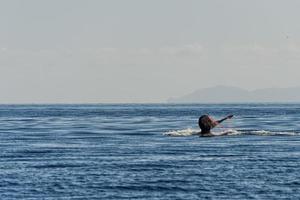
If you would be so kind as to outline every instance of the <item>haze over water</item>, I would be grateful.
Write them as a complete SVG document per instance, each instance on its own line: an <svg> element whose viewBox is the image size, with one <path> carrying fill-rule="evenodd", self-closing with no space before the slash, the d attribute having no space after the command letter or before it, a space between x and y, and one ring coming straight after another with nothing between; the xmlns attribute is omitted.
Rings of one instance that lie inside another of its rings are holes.
<svg viewBox="0 0 300 200"><path fill-rule="evenodd" d="M300 161L300 104L202 104L194 105L140 104L110 104L105 105L0 105L0 112L0 199L205 199L299 199ZM205 112L217 118L231 113L235 115L234 119L224 124L225 129L237 130L238 134L222 137L204 138L196 136L170 137L164 134L173 131L198 130L197 123L198 117Z"/></svg>
<svg viewBox="0 0 300 200"><path fill-rule="evenodd" d="M8 104L39 103L161 103L172 97L179 97L199 89L222 85L233 86L251 90L266 88L295 87L299 86L300 42L300 31L299 14L300 1L294 0L277 1L271 0L253 0L249 1L231 0L222 1L204 0L154 0L148 1L132 0L120 1L98 0L81 1L75 0L53 0L49 1L31 0L0 1L0 103ZM217 99L219 103L223 99Z"/></svg>

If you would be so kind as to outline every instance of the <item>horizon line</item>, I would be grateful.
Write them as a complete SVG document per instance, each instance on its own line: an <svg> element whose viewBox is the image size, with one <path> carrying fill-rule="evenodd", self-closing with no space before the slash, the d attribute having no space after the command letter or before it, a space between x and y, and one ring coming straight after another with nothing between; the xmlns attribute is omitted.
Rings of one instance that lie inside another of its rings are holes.
<svg viewBox="0 0 300 200"><path fill-rule="evenodd" d="M149 104L156 105L193 105L200 104L198 105L205 104L253 104L300 104L300 101L286 101L282 102L276 101L264 101L256 101L244 102L240 102L236 101L238 102L184 102L180 103L168 102L110 102L100 103L102 102L96 103L87 102L85 103L37 103L0 103L0 106L6 106L15 105L19 106L26 105L147 105L151 105Z"/></svg>

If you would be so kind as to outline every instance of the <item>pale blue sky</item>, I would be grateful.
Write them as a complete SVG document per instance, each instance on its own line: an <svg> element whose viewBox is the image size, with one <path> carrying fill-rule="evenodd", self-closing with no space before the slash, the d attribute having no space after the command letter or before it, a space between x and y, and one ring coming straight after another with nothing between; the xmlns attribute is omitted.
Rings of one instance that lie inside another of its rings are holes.
<svg viewBox="0 0 300 200"><path fill-rule="evenodd" d="M163 102L170 97L181 96L197 89L218 85L230 85L250 89L270 87L282 87L299 86L300 42L299 8L300 1L295 0L173 0L67 0L0 0L0 103L89 103L130 102Z"/></svg>

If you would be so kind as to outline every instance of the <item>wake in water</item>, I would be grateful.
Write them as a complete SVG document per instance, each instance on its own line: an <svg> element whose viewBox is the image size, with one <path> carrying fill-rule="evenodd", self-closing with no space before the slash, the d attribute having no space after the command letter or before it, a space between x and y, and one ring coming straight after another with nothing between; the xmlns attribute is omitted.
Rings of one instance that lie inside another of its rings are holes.
<svg viewBox="0 0 300 200"><path fill-rule="evenodd" d="M240 130L229 129L225 130L218 130L213 132L213 134L217 136L225 133L229 133L226 135L230 136L235 135L251 135L270 136L300 136L300 133L295 132L291 131L292 132L284 131L276 132L276 131L256 130ZM197 135L200 136L200 131L199 129L195 129L187 128L188 129L178 130L172 130L164 133L162 134L166 136L177 137L181 137Z"/></svg>
<svg viewBox="0 0 300 200"><path fill-rule="evenodd" d="M270 136L300 136L300 133L299 132L287 131L271 131L261 130L258 130L254 131L248 131L243 134L253 135Z"/></svg>
<svg viewBox="0 0 300 200"><path fill-rule="evenodd" d="M195 129L187 128L189 129L178 130L174 130L163 133L163 135L175 137L182 137L187 136L200 135L200 131L199 129ZM240 133L239 131L231 129L227 129L227 130L220 131L216 131L212 133L217 136L220 135L225 134L223 133L228 133L228 135L239 135Z"/></svg>

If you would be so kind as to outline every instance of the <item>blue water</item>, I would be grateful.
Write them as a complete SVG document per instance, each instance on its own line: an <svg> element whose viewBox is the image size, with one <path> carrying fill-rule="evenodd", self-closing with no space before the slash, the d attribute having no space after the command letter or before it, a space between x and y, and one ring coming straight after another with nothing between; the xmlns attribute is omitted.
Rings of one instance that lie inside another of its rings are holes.
<svg viewBox="0 0 300 200"><path fill-rule="evenodd" d="M0 199L192 199L300 199L300 104L241 104L209 105L166 105L162 104L136 105L0 105ZM177 137L165 136L166 132L173 131L198 130L197 123L199 115L208 113L217 118L233 113L235 118L225 123L223 129L231 128L239 132L235 135L207 138L195 136Z"/></svg>

